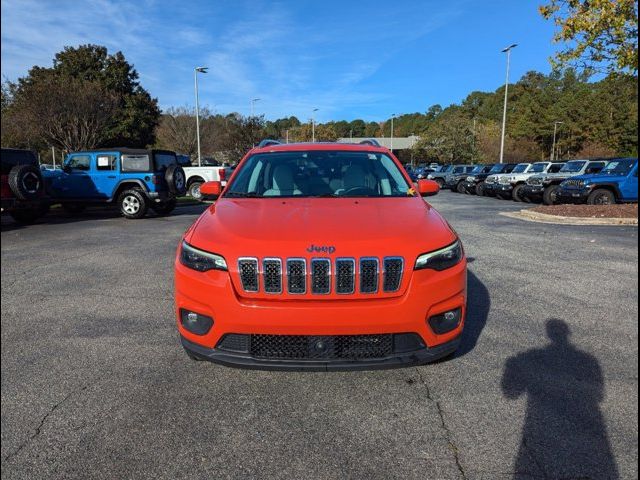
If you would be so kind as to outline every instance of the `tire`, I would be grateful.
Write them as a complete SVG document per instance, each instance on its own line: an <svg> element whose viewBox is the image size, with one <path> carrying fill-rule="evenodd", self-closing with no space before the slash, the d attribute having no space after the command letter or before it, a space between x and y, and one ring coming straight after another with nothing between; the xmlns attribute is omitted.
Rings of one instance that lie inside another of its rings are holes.
<svg viewBox="0 0 640 480"><path fill-rule="evenodd" d="M75 216L80 214L85 210L86 206L84 205L72 203L62 203L62 208L66 213L70 215Z"/></svg>
<svg viewBox="0 0 640 480"><path fill-rule="evenodd" d="M607 189L596 189L588 195L587 203L590 205L611 205L616 204L616 195L611 191Z"/></svg>
<svg viewBox="0 0 640 480"><path fill-rule="evenodd" d="M515 202L523 202L523 198L520 195L520 191L524 188L524 184L519 184L514 187L514 188L512 192L512 197Z"/></svg>
<svg viewBox="0 0 640 480"><path fill-rule="evenodd" d="M559 188L559 185L551 185L544 190L543 195L543 201L544 205L553 205L555 204L557 200L556 195Z"/></svg>
<svg viewBox="0 0 640 480"><path fill-rule="evenodd" d="M196 181L192 183L191 183L188 190L188 194L193 198L197 200L202 200L202 195L200 191L200 188L202 184L202 182Z"/></svg>
<svg viewBox="0 0 640 480"><path fill-rule="evenodd" d="M501 193L497 193L496 196L498 199L503 200L507 200L508 198L502 194Z"/></svg>
<svg viewBox="0 0 640 480"><path fill-rule="evenodd" d="M176 199L172 199L158 204L153 204L151 207L154 212L159 215L167 215L171 213L175 208L177 203Z"/></svg>
<svg viewBox="0 0 640 480"><path fill-rule="evenodd" d="M184 171L181 166L175 164L168 167L165 172L165 179L168 185L170 192L177 196L181 196L185 195L186 191L186 175Z"/></svg>
<svg viewBox="0 0 640 480"><path fill-rule="evenodd" d="M9 171L8 180L9 186L14 195L20 200L32 200L36 199L42 194L44 187L42 176L40 169L33 165L26 164L16 165Z"/></svg>
<svg viewBox="0 0 640 480"><path fill-rule="evenodd" d="M476 195L481 196L481 197L486 196L484 182L480 182L480 183L476 185L475 190Z"/></svg>
<svg viewBox="0 0 640 480"><path fill-rule="evenodd" d="M459 182L456 187L456 191L461 194L467 193L466 192L463 182Z"/></svg>
<svg viewBox="0 0 640 480"><path fill-rule="evenodd" d="M126 190L121 193L118 198L118 206L123 216L128 219L139 219L145 216L149 207L149 203L144 193L139 189L129 189L131 190Z"/></svg>
<svg viewBox="0 0 640 480"><path fill-rule="evenodd" d="M443 179L438 178L434 180L438 183L439 187L441 190L444 189L445 185L445 183Z"/></svg>

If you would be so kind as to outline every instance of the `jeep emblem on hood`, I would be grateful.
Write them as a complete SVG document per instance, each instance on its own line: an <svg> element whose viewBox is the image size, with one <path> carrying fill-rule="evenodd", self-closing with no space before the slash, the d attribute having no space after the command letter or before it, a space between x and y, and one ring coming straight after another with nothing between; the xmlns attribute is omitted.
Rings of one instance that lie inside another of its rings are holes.
<svg viewBox="0 0 640 480"><path fill-rule="evenodd" d="M324 253L333 254L336 250L337 249L333 246L317 246L313 244L306 249L310 253Z"/></svg>

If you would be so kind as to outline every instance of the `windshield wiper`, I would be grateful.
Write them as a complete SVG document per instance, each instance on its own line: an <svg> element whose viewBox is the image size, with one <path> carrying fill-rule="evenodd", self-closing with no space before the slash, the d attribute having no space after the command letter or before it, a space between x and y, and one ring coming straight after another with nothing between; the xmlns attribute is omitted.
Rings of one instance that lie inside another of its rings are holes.
<svg viewBox="0 0 640 480"><path fill-rule="evenodd" d="M312 198L337 198L341 196L334 193L322 193L324 194L313 195Z"/></svg>
<svg viewBox="0 0 640 480"><path fill-rule="evenodd" d="M228 197L245 198L254 198L261 197L263 196L255 192L228 192L224 195Z"/></svg>

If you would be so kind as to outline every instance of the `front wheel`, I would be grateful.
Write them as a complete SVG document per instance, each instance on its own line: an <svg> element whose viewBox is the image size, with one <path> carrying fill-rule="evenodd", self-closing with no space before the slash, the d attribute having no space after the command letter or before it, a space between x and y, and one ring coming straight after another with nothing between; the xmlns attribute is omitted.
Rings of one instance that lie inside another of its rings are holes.
<svg viewBox="0 0 640 480"><path fill-rule="evenodd" d="M513 200L517 202L523 202L523 198L520 195L520 193L524 187L524 184L519 184L514 187L512 194Z"/></svg>
<svg viewBox="0 0 640 480"><path fill-rule="evenodd" d="M559 185L551 185L544 190L543 195L543 201L544 205L553 205L556 203L557 199L557 192L559 189Z"/></svg>
<svg viewBox="0 0 640 480"><path fill-rule="evenodd" d="M126 190L119 195L118 200L118 205L123 216L128 219L139 219L145 216L149 207L147 199L143 192L138 189L132 189L130 190Z"/></svg>
<svg viewBox="0 0 640 480"><path fill-rule="evenodd" d="M459 182L456 188L457 192L461 194L466 193L466 190L464 186L463 182Z"/></svg>
<svg viewBox="0 0 640 480"><path fill-rule="evenodd" d="M475 191L476 195L481 196L485 196L485 187L484 182L482 182L477 185L476 184Z"/></svg>
<svg viewBox="0 0 640 480"><path fill-rule="evenodd" d="M172 199L162 203L151 205L151 207L157 215L167 215L171 213L175 209L176 205L176 199Z"/></svg>
<svg viewBox="0 0 640 480"><path fill-rule="evenodd" d="M614 193L609 190L605 189L596 189L588 195L587 203L590 205L611 205L616 203L616 198Z"/></svg>
<svg viewBox="0 0 640 480"><path fill-rule="evenodd" d="M202 182L194 182L189 186L188 193L192 198L193 198L197 200L202 200L202 194L200 190L200 188L202 184Z"/></svg>

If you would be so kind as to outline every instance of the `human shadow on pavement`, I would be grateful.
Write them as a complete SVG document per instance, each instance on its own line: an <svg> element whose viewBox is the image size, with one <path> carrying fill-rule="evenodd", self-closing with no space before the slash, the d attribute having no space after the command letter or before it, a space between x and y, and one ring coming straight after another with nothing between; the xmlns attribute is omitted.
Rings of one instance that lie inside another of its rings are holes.
<svg viewBox="0 0 640 480"><path fill-rule="evenodd" d="M604 385L601 368L595 357L576 348L569 341L570 329L563 320L551 319L546 322L546 331L551 343L545 347L533 349L509 358L506 363L502 380L502 390L507 399L516 399L523 395L527 396L527 408L521 442L515 463L514 477L609 479L619 479L619 474L608 438L604 419L598 404L604 399Z"/></svg>
<svg viewBox="0 0 640 480"><path fill-rule="evenodd" d="M455 356L459 357L472 351L476 346L480 336L486 324L491 305L491 301L488 289L486 287L472 271L468 270L467 285L467 308L464 328L462 336L461 344Z"/></svg>

